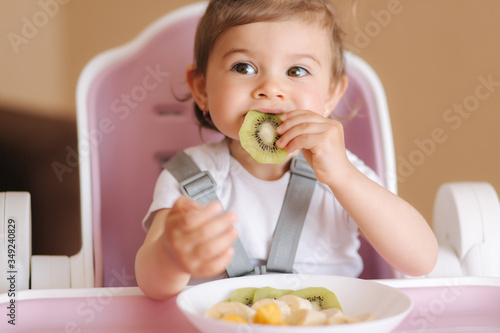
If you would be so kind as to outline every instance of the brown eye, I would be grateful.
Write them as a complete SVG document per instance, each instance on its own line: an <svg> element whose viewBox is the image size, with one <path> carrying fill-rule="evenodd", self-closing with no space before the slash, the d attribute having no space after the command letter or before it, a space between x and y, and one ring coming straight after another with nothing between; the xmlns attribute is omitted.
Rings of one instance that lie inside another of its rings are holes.
<svg viewBox="0 0 500 333"><path fill-rule="evenodd" d="M293 77L301 77L306 75L310 73L305 69L302 67L301 67L296 66L291 68L287 71L287 75Z"/></svg>
<svg viewBox="0 0 500 333"><path fill-rule="evenodd" d="M244 75L251 74L255 74L256 72L255 68L251 65L246 63L238 63L232 67L232 70L235 71L240 74L246 74Z"/></svg>

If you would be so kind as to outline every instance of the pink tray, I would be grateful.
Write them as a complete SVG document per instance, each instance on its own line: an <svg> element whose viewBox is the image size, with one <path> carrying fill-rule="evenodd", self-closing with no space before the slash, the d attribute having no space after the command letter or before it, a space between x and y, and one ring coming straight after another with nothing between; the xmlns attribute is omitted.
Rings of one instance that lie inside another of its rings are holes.
<svg viewBox="0 0 500 333"><path fill-rule="evenodd" d="M469 332L473 333L488 332L500 332L500 286L444 286L439 287L399 288L405 292L414 300L414 307L403 323L398 328L395 332ZM460 330L450 329L451 328L460 328Z"/></svg>
<svg viewBox="0 0 500 333"><path fill-rule="evenodd" d="M6 332L115 332L180 332L185 333L198 332L187 320L176 306L175 299L164 301L154 301L143 296L137 288L97 288L91 289L38 291L34 290L20 292L15 303L15 326L9 324L9 299L6 294L0 295L0 332ZM387 280L380 281L403 290L415 301L413 310L395 332L400 333L433 332L437 333L466 332L476 333L485 332L500 332L500 279L467 279L459 279Z"/></svg>

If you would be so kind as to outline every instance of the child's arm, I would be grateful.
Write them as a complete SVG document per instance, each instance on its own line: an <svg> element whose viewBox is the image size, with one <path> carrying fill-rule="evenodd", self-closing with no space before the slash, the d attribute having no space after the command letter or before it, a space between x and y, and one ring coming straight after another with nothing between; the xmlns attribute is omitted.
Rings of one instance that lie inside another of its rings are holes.
<svg viewBox="0 0 500 333"><path fill-rule="evenodd" d="M185 197L180 197L171 209L164 209L157 212L143 244L137 253L135 267L137 282L144 294L153 299L167 299L179 293L187 284L191 276L202 277L209 277L222 273L231 260L233 255L232 245L238 236L236 230L233 226L237 216L233 213L224 213L220 203L216 202L203 206Z"/></svg>
<svg viewBox="0 0 500 333"><path fill-rule="evenodd" d="M394 268L404 274L415 276L428 274L433 268L437 259L437 241L425 219L409 204L401 198L374 182L364 175L351 164L346 156L343 129L339 122L310 111L292 111L281 117L283 124L277 129L282 136L277 145L285 148L289 153L301 148L306 159L314 170L319 181L328 185L331 189L339 202L359 226L361 232L387 262Z"/></svg>
<svg viewBox="0 0 500 333"><path fill-rule="evenodd" d="M415 208L399 197L366 177L357 168L353 167L340 177L339 181L329 186L335 194L337 199L358 225L362 234L391 266L402 273L413 276L420 276L430 273L436 264L438 248L436 239L428 224Z"/></svg>

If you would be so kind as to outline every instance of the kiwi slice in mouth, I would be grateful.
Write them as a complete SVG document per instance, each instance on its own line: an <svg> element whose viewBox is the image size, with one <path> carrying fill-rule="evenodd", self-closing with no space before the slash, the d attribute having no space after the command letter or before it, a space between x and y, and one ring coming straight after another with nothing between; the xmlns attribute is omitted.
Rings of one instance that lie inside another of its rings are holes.
<svg viewBox="0 0 500 333"><path fill-rule="evenodd" d="M242 147L259 163L280 163L284 161L288 154L285 150L277 147L276 142L281 136L276 132L276 128L282 123L278 114L268 114L253 110L250 110L247 114L239 132L239 136Z"/></svg>

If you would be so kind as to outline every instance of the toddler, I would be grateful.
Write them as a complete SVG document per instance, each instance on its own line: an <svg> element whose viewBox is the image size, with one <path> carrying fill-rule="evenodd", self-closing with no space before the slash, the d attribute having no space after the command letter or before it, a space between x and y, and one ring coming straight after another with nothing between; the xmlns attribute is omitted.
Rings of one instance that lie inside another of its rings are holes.
<svg viewBox="0 0 500 333"><path fill-rule="evenodd" d="M219 200L203 205L182 195L177 181L169 171L163 170L156 184L153 202L144 221L148 234L136 257L136 275L139 286L145 294L154 299L165 299L175 295L196 278L221 278L234 255L233 243L239 238L253 265L265 265L289 180L291 159L301 151L317 179L298 245L293 268L298 273L356 276L362 271L358 236L360 232L393 268L405 274L417 276L429 273L437 260L437 242L428 224L412 206L380 185L374 172L345 148L342 124L329 117L348 85L343 62L341 34L336 13L328 0L211 0L196 33L194 64L187 68L187 79L195 104L195 112L202 126L215 129L225 135L225 140L190 148L185 151L201 170L208 170L217 185L216 193ZM271 114L283 114L277 131L281 136L276 145L290 153L285 161L277 164L259 164L241 146L238 134L249 109Z"/></svg>

